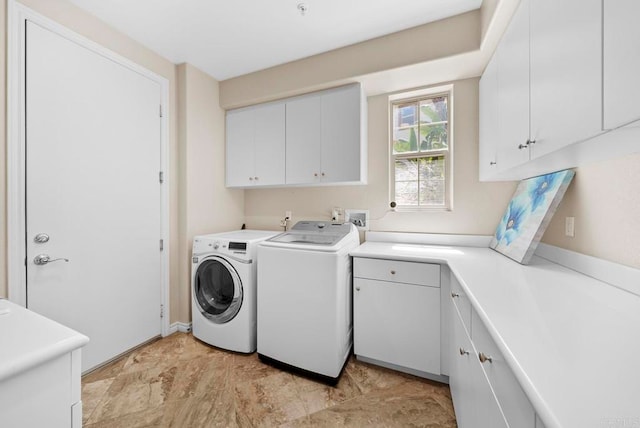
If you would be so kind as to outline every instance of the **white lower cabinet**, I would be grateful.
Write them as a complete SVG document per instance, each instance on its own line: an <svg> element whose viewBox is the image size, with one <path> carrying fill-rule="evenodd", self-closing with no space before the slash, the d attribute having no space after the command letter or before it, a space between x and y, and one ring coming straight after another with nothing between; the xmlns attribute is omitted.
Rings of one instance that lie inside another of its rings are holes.
<svg viewBox="0 0 640 428"><path fill-rule="evenodd" d="M462 320L454 306L452 325L451 355L453 360L451 364L449 380L452 398L456 415L457 424L459 428L505 428L509 427L505 420L499 404L488 381L485 376L475 349L463 325Z"/></svg>
<svg viewBox="0 0 640 428"><path fill-rule="evenodd" d="M437 377L441 375L440 358L440 296L439 265L360 258L354 258L354 353L360 358L400 370L422 376L431 374ZM388 280L388 277L396 277L403 282Z"/></svg>
<svg viewBox="0 0 640 428"><path fill-rule="evenodd" d="M460 298L452 295L452 332L451 351L452 359L450 377L450 387L459 428L489 428L500 427L523 428L535 428L536 418L534 410L501 353L474 309L471 307L471 319L467 329L460 311L467 311L468 307L460 306Z"/></svg>
<svg viewBox="0 0 640 428"><path fill-rule="evenodd" d="M80 428L82 423L81 381L80 376L80 350L76 350L44 362L29 370L17 374L0 382L0 427L63 427Z"/></svg>

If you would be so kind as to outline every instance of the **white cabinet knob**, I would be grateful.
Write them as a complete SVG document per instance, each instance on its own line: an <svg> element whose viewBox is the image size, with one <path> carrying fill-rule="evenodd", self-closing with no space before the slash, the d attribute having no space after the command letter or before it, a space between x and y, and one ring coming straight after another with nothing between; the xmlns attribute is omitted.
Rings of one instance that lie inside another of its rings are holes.
<svg viewBox="0 0 640 428"><path fill-rule="evenodd" d="M355 287L356 291L360 291L360 287L358 286Z"/></svg>

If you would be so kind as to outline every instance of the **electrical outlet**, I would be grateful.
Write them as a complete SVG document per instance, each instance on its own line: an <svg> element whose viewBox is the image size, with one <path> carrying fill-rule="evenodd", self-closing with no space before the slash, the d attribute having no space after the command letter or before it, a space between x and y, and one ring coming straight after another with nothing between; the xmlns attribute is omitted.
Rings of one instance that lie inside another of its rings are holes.
<svg viewBox="0 0 640 428"><path fill-rule="evenodd" d="M575 237L575 217L566 217L565 220L565 236L570 237Z"/></svg>

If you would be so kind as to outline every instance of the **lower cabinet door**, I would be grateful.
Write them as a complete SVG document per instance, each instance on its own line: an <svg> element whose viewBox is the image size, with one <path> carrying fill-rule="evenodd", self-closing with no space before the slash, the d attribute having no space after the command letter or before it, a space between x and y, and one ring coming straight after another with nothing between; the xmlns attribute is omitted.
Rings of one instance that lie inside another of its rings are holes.
<svg viewBox="0 0 640 428"><path fill-rule="evenodd" d="M357 355L432 374L440 374L440 288L383 281L354 278L354 351Z"/></svg>
<svg viewBox="0 0 640 428"><path fill-rule="evenodd" d="M450 386L458 428L510 428L505 420L496 398L483 372L475 350L464 328L461 319L454 307L452 319L452 329L451 352L452 360L450 368Z"/></svg>

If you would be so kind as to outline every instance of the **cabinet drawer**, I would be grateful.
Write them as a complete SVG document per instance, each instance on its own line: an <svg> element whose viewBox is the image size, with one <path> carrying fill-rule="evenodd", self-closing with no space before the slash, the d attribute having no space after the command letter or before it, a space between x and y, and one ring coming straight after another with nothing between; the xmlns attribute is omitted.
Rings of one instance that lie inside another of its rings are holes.
<svg viewBox="0 0 640 428"><path fill-rule="evenodd" d="M370 279L436 287L440 287L440 265L423 263L379 259L359 258L354 258L354 277Z"/></svg>
<svg viewBox="0 0 640 428"><path fill-rule="evenodd" d="M480 352L491 359L481 364L484 371L500 404L508 424L513 427L535 428L535 413L533 408L521 387L485 326L474 309L472 310L471 319L471 337L477 351L476 358L480 359Z"/></svg>
<svg viewBox="0 0 640 428"><path fill-rule="evenodd" d="M471 304L465 292L463 291L461 286L456 277L452 275L451 278L451 292L450 297L453 303L453 308L457 309L459 315L462 320L465 329L470 335L471 331L470 325L471 323Z"/></svg>

